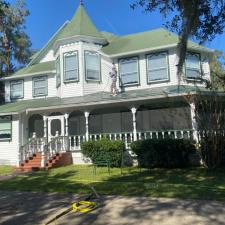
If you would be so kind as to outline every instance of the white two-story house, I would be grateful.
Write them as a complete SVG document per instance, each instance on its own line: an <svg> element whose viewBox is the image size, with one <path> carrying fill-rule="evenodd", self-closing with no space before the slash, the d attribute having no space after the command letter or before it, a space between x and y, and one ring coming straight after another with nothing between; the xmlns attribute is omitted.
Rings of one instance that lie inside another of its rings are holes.
<svg viewBox="0 0 225 225"><path fill-rule="evenodd" d="M71 20L66 22L62 26L42 49L34 55L28 66L11 75L0 79L5 85L5 104L0 106L0 163L15 165L19 165L36 151L42 152L42 158L46 154L43 152L48 150L48 154L42 161L42 166L58 152L71 152L74 163L82 163L83 159L80 149L80 142L100 139L105 135L114 140L123 140L128 148L131 142L139 139L154 138L163 138L171 134L174 138L191 137L193 134L193 106L188 105L184 98L187 94L196 90L196 86L204 88L199 78L203 76L209 79L210 75L209 60L214 51L189 41L183 76L180 81L177 76L178 52L179 36L164 29L159 29L123 36L118 36L111 33L99 31L89 17L82 3ZM113 63L117 66L117 86L119 93L115 96L110 95L111 78L109 74L112 69Z"/></svg>

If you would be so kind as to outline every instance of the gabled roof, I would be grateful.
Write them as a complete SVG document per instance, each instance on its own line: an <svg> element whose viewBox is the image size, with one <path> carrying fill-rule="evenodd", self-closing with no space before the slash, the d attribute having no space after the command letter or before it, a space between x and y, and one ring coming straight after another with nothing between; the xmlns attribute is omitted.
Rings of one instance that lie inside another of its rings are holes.
<svg viewBox="0 0 225 225"><path fill-rule="evenodd" d="M78 35L87 36L104 39L104 38L101 33L97 29L88 15L83 5L84 4L80 4L75 14L72 19L61 33L59 34L58 39L62 39L76 36Z"/></svg>
<svg viewBox="0 0 225 225"><path fill-rule="evenodd" d="M166 29L160 28L161 29L157 29L145 32L138 33L124 36L120 36L113 39L110 44L102 48L103 52L109 55L114 55L123 53L125 54L130 52L139 51L143 50L170 46L172 45L176 46L179 42L179 36L174 33L170 32ZM188 47L191 48L196 48L200 50L206 49L206 48L195 43L191 41L188 42Z"/></svg>
<svg viewBox="0 0 225 225"><path fill-rule="evenodd" d="M13 103L10 103L0 106L0 115L4 115L17 114L27 111L32 111L46 109L63 107L64 108L71 107L92 106L90 105L110 104L115 103L128 102L142 100L148 100L161 97L161 98L165 98L169 96L173 96L184 95L190 93L195 93L199 91L206 92L208 91L202 87L189 86L185 85L183 86L173 85L171 86L167 86L159 88L158 87L154 88L142 89L129 91L121 93L114 97L109 94L111 93L101 92L95 93L83 96L64 98L55 97L39 99L28 100L24 100Z"/></svg>

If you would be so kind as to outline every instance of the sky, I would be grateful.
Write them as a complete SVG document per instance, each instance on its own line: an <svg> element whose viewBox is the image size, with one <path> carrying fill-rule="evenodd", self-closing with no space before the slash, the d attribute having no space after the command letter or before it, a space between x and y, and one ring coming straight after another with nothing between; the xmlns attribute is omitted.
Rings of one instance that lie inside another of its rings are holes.
<svg viewBox="0 0 225 225"><path fill-rule="evenodd" d="M145 31L162 27L166 20L157 12L145 14L141 8L134 10L130 8L130 3L134 2L134 0L83 0L87 12L98 29L102 31L108 31L118 35L122 35ZM26 21L26 26L27 32L31 39L33 45L33 49L38 49L42 48L57 30L62 26L64 22L71 19L75 12L79 4L80 0L25 0L30 13L30 14ZM206 46L215 49L221 50L225 52L225 30L222 35L218 35L211 43L205 43ZM11 3L15 3L16 0L7 0Z"/></svg>

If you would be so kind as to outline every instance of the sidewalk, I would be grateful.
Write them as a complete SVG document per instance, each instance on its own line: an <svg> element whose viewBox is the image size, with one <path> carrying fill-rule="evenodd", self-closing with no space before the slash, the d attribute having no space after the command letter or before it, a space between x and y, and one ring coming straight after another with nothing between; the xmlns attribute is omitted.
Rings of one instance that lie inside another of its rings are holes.
<svg viewBox="0 0 225 225"><path fill-rule="evenodd" d="M225 225L225 202L207 201L169 199L157 198L131 197L122 197L110 196L103 198L102 206L96 210L88 214L80 216L72 212L58 220L55 224L60 225L90 225L123 225L127 224L132 225L190 225ZM68 207L77 197L69 194L50 194L40 193L18 192L6 192L0 191L0 224L5 225L30 225L41 224L56 213Z"/></svg>

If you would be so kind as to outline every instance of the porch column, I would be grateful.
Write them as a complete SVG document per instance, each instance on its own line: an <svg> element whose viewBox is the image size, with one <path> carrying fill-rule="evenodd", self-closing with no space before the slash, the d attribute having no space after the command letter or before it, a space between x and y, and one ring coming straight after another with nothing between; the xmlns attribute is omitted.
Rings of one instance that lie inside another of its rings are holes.
<svg viewBox="0 0 225 225"><path fill-rule="evenodd" d="M47 116L44 115L43 117L44 125L44 138L47 138Z"/></svg>
<svg viewBox="0 0 225 225"><path fill-rule="evenodd" d="M68 136L69 135L68 130L68 123L69 115L67 112L65 115L64 113L65 123L65 136Z"/></svg>
<svg viewBox="0 0 225 225"><path fill-rule="evenodd" d="M84 114L85 116L85 120L86 124L85 122L86 126L86 132L85 137L86 135L86 141L89 141L89 118L90 112L86 111Z"/></svg>
<svg viewBox="0 0 225 225"><path fill-rule="evenodd" d="M131 107L131 110L133 118L133 138L135 142L137 139L137 131L136 122L136 118L137 108L133 107L132 109Z"/></svg>
<svg viewBox="0 0 225 225"><path fill-rule="evenodd" d="M190 104L191 120L193 132L193 138L196 142L197 143L199 142L197 130L197 129L196 113L195 112L196 108L194 103L190 103Z"/></svg>

